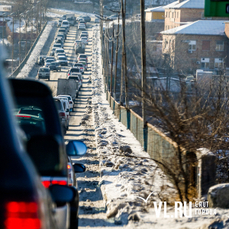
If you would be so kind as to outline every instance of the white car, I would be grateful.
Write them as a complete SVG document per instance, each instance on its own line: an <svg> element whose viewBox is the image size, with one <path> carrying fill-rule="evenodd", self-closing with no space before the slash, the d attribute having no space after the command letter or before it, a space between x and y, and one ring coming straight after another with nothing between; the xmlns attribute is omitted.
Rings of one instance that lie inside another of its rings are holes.
<svg viewBox="0 0 229 229"><path fill-rule="evenodd" d="M69 28L70 26L69 22L67 21L69 20L63 20L62 23L61 27L65 27Z"/></svg>
<svg viewBox="0 0 229 229"><path fill-rule="evenodd" d="M65 52L63 48L58 48L56 49L54 55L56 59L59 53L60 54L61 54L66 56Z"/></svg>
<svg viewBox="0 0 229 229"><path fill-rule="evenodd" d="M63 98L67 98L68 99L70 111L73 111L74 103L72 97L69 95L58 95L58 97Z"/></svg>
<svg viewBox="0 0 229 229"><path fill-rule="evenodd" d="M85 24L84 23L80 23L78 26L78 29L81 30L85 30L86 28Z"/></svg>
<svg viewBox="0 0 229 229"><path fill-rule="evenodd" d="M87 45L88 43L88 38L86 37L81 37L81 41L85 44Z"/></svg>

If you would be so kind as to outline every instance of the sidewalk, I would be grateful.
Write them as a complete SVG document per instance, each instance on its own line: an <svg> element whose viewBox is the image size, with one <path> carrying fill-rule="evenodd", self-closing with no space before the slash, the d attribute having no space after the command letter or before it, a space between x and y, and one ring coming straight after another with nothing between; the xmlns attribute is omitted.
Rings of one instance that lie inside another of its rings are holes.
<svg viewBox="0 0 229 229"><path fill-rule="evenodd" d="M144 152L140 144L135 138L133 134L114 116L105 97L101 63L101 53L99 27L95 27L93 32L92 53L92 76L91 76L93 88L92 93L92 104L94 116L97 154L99 158L101 177L100 184L102 193L107 209L107 218L114 217L114 221L117 226L128 228L201 228L213 228L210 226L224 226L222 228L229 228L229 211L217 209L217 215L194 215L194 208L191 214L188 218L183 216L178 219L174 217L174 206L161 207L161 214L157 218L155 207L159 208L159 203L166 203L168 199L172 197L175 201L176 191L163 173L158 167L150 158L148 153Z"/></svg>

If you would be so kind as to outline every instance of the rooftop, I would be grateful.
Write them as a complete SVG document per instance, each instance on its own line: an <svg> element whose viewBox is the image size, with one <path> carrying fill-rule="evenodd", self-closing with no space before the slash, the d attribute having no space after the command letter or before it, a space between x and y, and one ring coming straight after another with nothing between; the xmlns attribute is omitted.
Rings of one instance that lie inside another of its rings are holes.
<svg viewBox="0 0 229 229"><path fill-rule="evenodd" d="M165 6L158 6L160 7L149 8L144 11L146 12L164 12L165 10Z"/></svg>
<svg viewBox="0 0 229 229"><path fill-rule="evenodd" d="M172 8L170 9L185 8L190 8L194 9L192 8L199 9L204 9L205 3L204 5L204 0L183 0L182 2L181 0L179 4L179 1L176 1L172 3L165 6L164 8L168 9Z"/></svg>
<svg viewBox="0 0 229 229"><path fill-rule="evenodd" d="M161 34L180 34L199 35L224 35L225 23L229 21L219 20L199 20L197 21L188 23L185 25L184 25L171 29L161 32Z"/></svg>

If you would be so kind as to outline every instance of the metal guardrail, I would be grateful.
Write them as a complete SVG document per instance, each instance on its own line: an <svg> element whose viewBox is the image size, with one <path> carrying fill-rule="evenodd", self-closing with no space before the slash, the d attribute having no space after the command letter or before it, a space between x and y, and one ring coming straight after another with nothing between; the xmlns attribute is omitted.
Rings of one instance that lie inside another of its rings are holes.
<svg viewBox="0 0 229 229"><path fill-rule="evenodd" d="M20 64L15 70L8 78L16 78L18 74L19 74L21 70L24 66L29 58L31 54L39 39L45 28L47 24L47 22L46 22L43 27L41 31L34 42L27 54L24 59Z"/></svg>

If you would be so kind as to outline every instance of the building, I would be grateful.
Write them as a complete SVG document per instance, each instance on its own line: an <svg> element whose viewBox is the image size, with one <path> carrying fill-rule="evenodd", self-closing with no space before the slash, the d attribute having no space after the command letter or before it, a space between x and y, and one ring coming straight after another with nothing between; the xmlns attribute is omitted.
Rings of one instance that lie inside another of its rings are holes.
<svg viewBox="0 0 229 229"><path fill-rule="evenodd" d="M162 20L164 21L165 10L163 6L158 6L160 7L149 8L145 10L145 20L149 22L157 20Z"/></svg>
<svg viewBox="0 0 229 229"><path fill-rule="evenodd" d="M182 25L188 22L197 21L195 20L203 19L204 17L204 0L178 0L164 7L165 11L165 17L164 30L172 29Z"/></svg>
<svg viewBox="0 0 229 229"><path fill-rule="evenodd" d="M12 6L10 5L0 5L0 17L4 16L8 16L10 14L12 10Z"/></svg>
<svg viewBox="0 0 229 229"><path fill-rule="evenodd" d="M181 71L188 73L193 73L197 69L212 70L216 70L220 68L224 65L228 66L227 60L226 58L228 54L228 40L224 32L225 28L225 23L229 23L229 21L225 22L224 20L199 20L194 22L178 27L168 30L161 32L163 38L162 53L165 59L167 59L169 64L172 69L178 72Z"/></svg>

